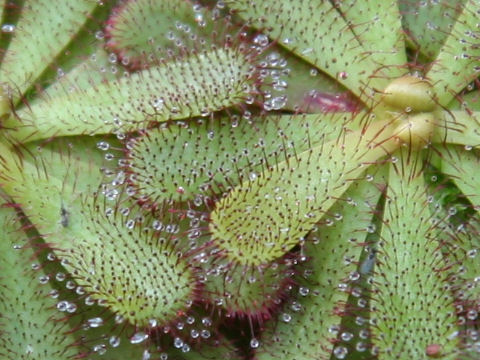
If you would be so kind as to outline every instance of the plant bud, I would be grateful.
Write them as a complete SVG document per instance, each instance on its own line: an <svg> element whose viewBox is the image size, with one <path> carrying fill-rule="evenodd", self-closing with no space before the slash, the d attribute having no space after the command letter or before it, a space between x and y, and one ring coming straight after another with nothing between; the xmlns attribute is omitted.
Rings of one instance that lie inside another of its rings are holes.
<svg viewBox="0 0 480 360"><path fill-rule="evenodd" d="M400 121L400 125L398 125L394 131L394 136L402 142L407 143L415 147L419 147L423 146L428 143L429 140L432 136L434 129L435 122L435 118L433 113L419 113L421 114L414 115Z"/></svg>
<svg viewBox="0 0 480 360"><path fill-rule="evenodd" d="M392 81L385 89L384 102L389 106L409 112L426 112L434 110L436 104L433 98L433 93L431 84L424 80L411 76L403 76Z"/></svg>

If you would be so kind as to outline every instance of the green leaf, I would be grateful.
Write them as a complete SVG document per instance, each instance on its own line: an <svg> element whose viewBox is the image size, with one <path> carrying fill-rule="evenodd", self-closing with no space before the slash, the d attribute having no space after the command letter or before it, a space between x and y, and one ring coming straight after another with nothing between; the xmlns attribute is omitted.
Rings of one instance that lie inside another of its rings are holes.
<svg viewBox="0 0 480 360"><path fill-rule="evenodd" d="M248 179L237 186L226 196L216 203L216 208L211 214L211 231L219 247L224 250L226 256L243 264L263 264L281 256L298 243L300 239L318 222L333 203L339 198L352 182L357 179L367 166L375 162L398 146L391 136L388 122L375 122L356 132L351 132L347 124L343 127L319 138L316 146L278 164L273 164L254 179ZM331 137L336 140L328 141Z"/></svg>
<svg viewBox="0 0 480 360"><path fill-rule="evenodd" d="M410 36L413 42L413 47L430 59L432 59L436 57L455 22L457 17L461 13L465 0L420 1L416 0L402 0L397 2L402 15L404 27L408 36Z"/></svg>
<svg viewBox="0 0 480 360"><path fill-rule="evenodd" d="M479 164L479 158L475 151L465 151L465 149L457 146L449 146L444 148L440 148L441 154L441 168L442 172L449 176L472 204L478 208L480 205L480 195L479 191L480 187L480 179L477 175L477 172Z"/></svg>
<svg viewBox="0 0 480 360"><path fill-rule="evenodd" d="M197 290L197 284L192 270L185 259L176 251L174 245L166 240L171 234L154 230L154 221L162 221L165 214L155 214L156 218L130 210L133 206L126 197L108 195L104 197L96 191L102 180L99 152L92 151L93 155L85 149L93 148L92 139L62 139L52 144L53 149L44 148L39 151L34 148L30 150L34 156L23 154L21 173L12 162L6 166L12 179L4 184L4 189L22 204L22 209L49 243L53 243L58 257L65 260L64 268L72 274L77 283L90 293L93 299L101 301L115 312L139 327L146 326L149 320L170 321L176 317L177 311L185 308L187 300L193 300Z"/></svg>
<svg viewBox="0 0 480 360"><path fill-rule="evenodd" d="M112 82L119 81L124 74L123 70L116 65L113 65L109 59L110 54L108 54L102 45L97 47L95 51L86 59L75 66L64 75L58 78L54 83L47 87L41 95L41 99L32 99L32 105L42 101L46 98L60 98L68 94L80 93L90 88L94 88L104 82Z"/></svg>
<svg viewBox="0 0 480 360"><path fill-rule="evenodd" d="M311 113L339 111L353 111L360 105L353 101L353 96L346 96L348 90L336 81L310 64L276 43L266 50L265 58L270 66L277 66L281 68L276 72L286 76L279 79L267 78L261 86L261 90L271 92L272 97L287 96L286 103L282 110L289 110L293 112L301 111ZM326 94L330 96L324 102L313 101L312 96L316 94L321 95ZM335 108L335 104L340 105ZM337 99L337 102L331 101Z"/></svg>
<svg viewBox="0 0 480 360"><path fill-rule="evenodd" d="M376 262L372 298L373 344L378 346L381 359L396 359L400 358L429 359L432 352L443 359L456 359L456 349L458 345L456 319L453 297L445 287L447 276L442 270L446 266L439 247L442 242L442 230L430 222L432 215L428 204L425 184L421 172L421 160L418 154L410 155L407 149L396 154L400 161L390 165L389 183L381 233Z"/></svg>
<svg viewBox="0 0 480 360"><path fill-rule="evenodd" d="M399 10L399 5L397 0L366 0L362 1L350 0L335 1L335 4L349 25L372 62L376 64L379 72L374 76L380 78L374 80L375 87L379 90L383 89L391 79L404 75L406 72L399 67L407 62L405 50L405 45L401 22L401 16Z"/></svg>
<svg viewBox="0 0 480 360"><path fill-rule="evenodd" d="M24 3L20 19L16 25L13 38L10 43L0 68L0 80L8 83L14 91L14 95L16 98L24 93L35 81L47 67L60 53L74 37L88 19L93 10L98 6L98 2L94 0L80 0L72 2L54 2L47 0L28 0Z"/></svg>
<svg viewBox="0 0 480 360"><path fill-rule="evenodd" d="M459 96L452 100L448 106L448 109L453 110L464 110L468 112L471 111L480 111L480 93L477 89L468 93L459 95ZM466 87L468 91L470 86L474 86L470 85Z"/></svg>
<svg viewBox="0 0 480 360"><path fill-rule="evenodd" d="M20 124L17 119L12 117L5 123L5 127L15 129L9 135L20 141L30 141L56 136L111 133L117 131L130 131L148 126L155 122L205 115L241 103L247 95L255 92L255 68L251 62L251 56L237 48L226 47L192 54L182 59L173 59L158 66L119 79L51 98L46 97L16 111Z"/></svg>
<svg viewBox="0 0 480 360"><path fill-rule="evenodd" d="M7 360L31 359L46 360L62 360L73 357L79 350L72 346L75 342L75 337L70 333L71 329L66 322L61 320L55 305L55 300L47 294L53 289L49 283L40 285L38 277L47 275L40 270L36 272L33 271L29 259L35 256L35 248L26 240L27 236L21 229L21 225L12 208L3 199L0 206L0 268L2 273L0 279L0 311L1 315L0 324L0 357Z"/></svg>
<svg viewBox="0 0 480 360"><path fill-rule="evenodd" d="M455 110L451 111L443 111L441 116L442 118L437 127L433 141L437 143L453 144L464 145L466 149L476 148L480 146L480 113L462 110Z"/></svg>
<svg viewBox="0 0 480 360"><path fill-rule="evenodd" d="M167 199L180 200L193 198L207 187L218 194L251 177L255 177L267 167L305 151L319 142L333 140L344 125L348 124L350 128L356 129L361 126L362 113L355 116L352 122L352 115L339 113L321 115L269 116L265 118L258 118L252 123L241 119L237 116L232 119L220 119L213 123L203 120L191 121L187 123L172 124L164 128L151 129L145 135L132 139L127 147L128 167L124 170L134 174L131 181L137 190L138 196L152 203L157 203Z"/></svg>
<svg viewBox="0 0 480 360"><path fill-rule="evenodd" d="M332 215L332 225L319 224L307 237L305 243L305 255L310 258L306 265L311 273L308 278L300 280L299 286L303 294L287 303L283 311L279 316L278 323L269 324L261 339L261 346L257 352L257 359L262 360L278 359L295 360L328 358L334 347L332 340L334 335L332 330L339 325L342 320L341 315L349 295L348 291L342 291L340 285L345 283L351 274L356 272L363 248L360 244L364 242L368 233L367 229L372 219L372 213L377 203L380 193L371 182L358 182L348 189L343 199L337 202L328 213ZM333 214L337 215L341 219L334 219Z"/></svg>
<svg viewBox="0 0 480 360"><path fill-rule="evenodd" d="M107 48L117 54L121 62L131 68L143 68L149 65L153 65L157 59L167 55L167 48L176 53L198 47L200 39L211 42L212 34L214 30L214 24L211 19L212 13L198 5L194 6L190 1L180 0L137 0L135 1L126 1L117 8L109 19L107 27ZM195 38L191 39L193 34Z"/></svg>
<svg viewBox="0 0 480 360"><path fill-rule="evenodd" d="M478 32L477 30L478 16L480 12L480 3L476 0L467 0L463 9L439 53L427 75L427 77L433 85L438 98L439 104L445 106L472 81L479 76L480 69L480 47L478 47Z"/></svg>
<svg viewBox="0 0 480 360"><path fill-rule="evenodd" d="M206 345L195 348L190 351L186 353L181 352L178 350L172 351L174 350L169 351L169 354L173 356L172 359L185 360L216 360L221 359L236 360L240 360L244 359L230 341L223 339L219 341L219 344L212 346Z"/></svg>
<svg viewBox="0 0 480 360"><path fill-rule="evenodd" d="M386 84L386 80L381 73L376 73L381 67L367 51L344 18L329 1L315 0L284 1L268 0L260 2L248 0L231 0L226 2L230 8L238 11L239 15L255 27L263 29L266 34L286 48L336 79L365 102L369 104L373 95L371 88L382 89ZM352 14L356 10L352 9Z"/></svg>

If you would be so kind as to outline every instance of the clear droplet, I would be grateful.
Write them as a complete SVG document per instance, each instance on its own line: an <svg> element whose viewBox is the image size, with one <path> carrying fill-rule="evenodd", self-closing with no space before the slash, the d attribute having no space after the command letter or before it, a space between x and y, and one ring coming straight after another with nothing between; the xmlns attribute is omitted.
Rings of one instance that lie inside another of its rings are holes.
<svg viewBox="0 0 480 360"><path fill-rule="evenodd" d="M254 349L257 349L259 347L260 343L258 339L254 338L252 338L250 342L250 347Z"/></svg>
<svg viewBox="0 0 480 360"><path fill-rule="evenodd" d="M88 324L90 328L97 328L103 325L103 319L99 317L95 317L87 320L87 324Z"/></svg>
<svg viewBox="0 0 480 360"><path fill-rule="evenodd" d="M15 25L11 24L3 24L1 28L1 31L4 33L13 33L15 30Z"/></svg>
<svg viewBox="0 0 480 360"><path fill-rule="evenodd" d="M111 336L109 339L109 343L113 348L114 346L114 348L119 346L120 345L120 341L121 341L119 337L115 336Z"/></svg>
<svg viewBox="0 0 480 360"><path fill-rule="evenodd" d="M147 339L149 335L143 332L139 332L135 334L130 338L130 343L133 344L137 344L141 343Z"/></svg>

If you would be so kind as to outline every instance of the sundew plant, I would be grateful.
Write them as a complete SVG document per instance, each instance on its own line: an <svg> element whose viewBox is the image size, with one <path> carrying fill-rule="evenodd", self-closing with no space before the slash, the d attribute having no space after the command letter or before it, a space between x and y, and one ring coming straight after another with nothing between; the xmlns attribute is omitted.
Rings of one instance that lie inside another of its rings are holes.
<svg viewBox="0 0 480 360"><path fill-rule="evenodd" d="M89 359L150 360L256 359L260 360L375 359L478 359L480 355L480 268L477 255L480 245L480 181L478 176L480 133L480 0L203 0L0 0L0 249L0 359Z"/></svg>

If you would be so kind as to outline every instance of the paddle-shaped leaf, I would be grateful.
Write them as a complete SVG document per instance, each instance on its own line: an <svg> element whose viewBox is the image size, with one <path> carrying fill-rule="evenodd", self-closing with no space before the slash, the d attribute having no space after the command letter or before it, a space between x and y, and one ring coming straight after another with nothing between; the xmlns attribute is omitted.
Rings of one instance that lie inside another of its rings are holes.
<svg viewBox="0 0 480 360"><path fill-rule="evenodd" d="M34 272L28 259L34 256L36 249L26 240L27 236L21 229L21 224L16 217L14 208L8 206L5 200L1 200L0 211L0 267L1 271L0 282L1 291L0 296L0 357L7 360L29 359L48 360L62 360L73 357L78 351L73 345L76 339L70 332L71 330L66 322L61 320L55 306L55 300L48 295L52 287L42 279L48 279L47 274L42 274L41 270Z"/></svg>
<svg viewBox="0 0 480 360"><path fill-rule="evenodd" d="M428 359L431 355L439 356L443 359L457 359L455 349L458 344L454 299L445 286L447 277L441 270L446 266L440 248L443 233L433 222L428 202L424 181L420 171L422 165L420 154L409 154L409 149L396 153L399 161L390 165L389 180L381 234L376 261L372 299L373 342L378 348L382 359L397 359L401 357L416 359Z"/></svg>
<svg viewBox="0 0 480 360"><path fill-rule="evenodd" d="M356 273L363 247L359 244L364 242L367 235L367 231L372 219L372 213L377 203L380 193L371 182L365 182L353 184L347 191L344 198L338 201L331 209L331 214L336 214L339 219L333 220L331 226L320 225L306 238L305 249L305 255L310 258L306 266L310 269L308 278L300 280L299 298L291 302L290 306L286 307L279 316L278 323L270 325L261 338L262 345L257 352L257 359L262 360L284 359L289 360L318 359L330 356L334 347L333 341L334 335L333 329L337 329L342 320L342 313L348 297L348 291L342 291L342 286L352 273ZM339 354L341 349L336 350Z"/></svg>
<svg viewBox="0 0 480 360"><path fill-rule="evenodd" d="M155 122L206 115L240 103L248 96L256 93L256 72L250 54L235 47L227 47L192 53L182 59L172 59L161 64L119 79L85 88L58 96L42 98L28 106L17 110L16 117L5 122L5 127L16 129L11 131L11 136L20 141L29 141L57 136L87 134L101 134L145 128Z"/></svg>
<svg viewBox="0 0 480 360"><path fill-rule="evenodd" d="M375 57L367 50L363 46L360 39L356 36L348 22L330 1L318 0L279 1L273 0L267 0L260 2L248 0L231 0L226 3L252 25L261 29L270 37L286 48L336 79L365 102L370 103L373 95L372 88L382 89L385 83L379 64L374 61ZM269 40L262 34L263 40Z"/></svg>
<svg viewBox="0 0 480 360"><path fill-rule="evenodd" d="M317 223L333 203L338 199L354 180L358 178L368 165L375 162L398 146L397 142L393 141L389 122L375 122L360 130L351 133L347 125L327 136L336 140L324 141L325 137L318 139L316 146L278 164L273 164L256 177L247 180L232 190L228 195L217 202L215 210L211 213L211 229L219 247L225 251L225 255L241 263L260 264L270 261L281 256L298 243L303 236Z"/></svg>

